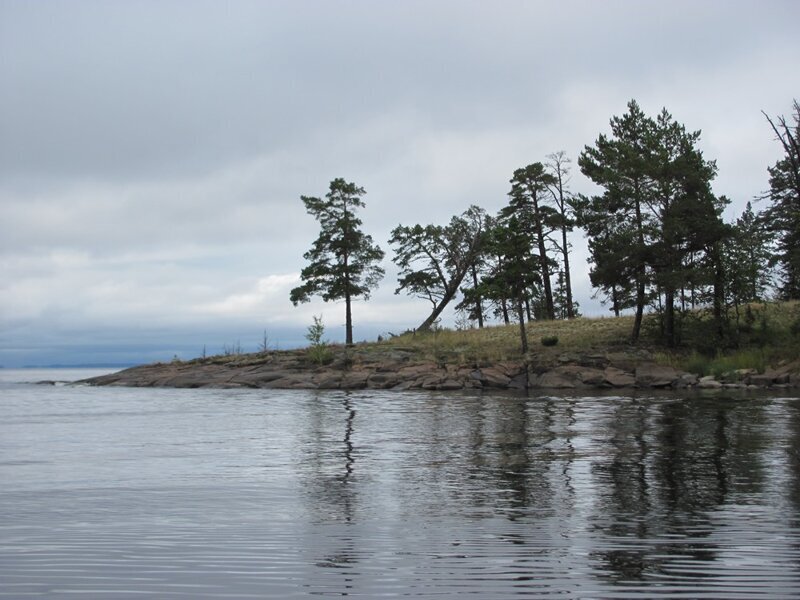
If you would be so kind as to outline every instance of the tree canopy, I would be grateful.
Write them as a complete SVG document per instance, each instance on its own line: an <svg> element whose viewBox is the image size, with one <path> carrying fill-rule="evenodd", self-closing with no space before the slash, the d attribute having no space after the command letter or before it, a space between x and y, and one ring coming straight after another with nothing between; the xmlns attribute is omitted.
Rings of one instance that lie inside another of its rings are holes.
<svg viewBox="0 0 800 600"><path fill-rule="evenodd" d="M473 205L462 214L453 217L447 226L428 225L396 226L388 243L396 245L394 261L400 269L397 293L403 291L432 302L432 313L419 325L418 330L426 330L431 327L447 304L456 297L461 283L480 253L485 230L486 212Z"/></svg>
<svg viewBox="0 0 800 600"><path fill-rule="evenodd" d="M768 227L774 233L777 243L774 261L781 268L781 295L786 299L800 299L800 104L796 99L793 104L793 113L791 121L782 116L774 120L764 113L772 129L784 152L784 156L768 169L770 189L768 194L771 204L764 213L764 219Z"/></svg>
<svg viewBox="0 0 800 600"><path fill-rule="evenodd" d="M570 160L563 151L548 155L546 162L534 162L513 171L507 204L495 216L474 205L445 224L398 225L390 233L399 280L396 290L430 302L431 312L416 329L428 330L460 293L457 309L482 327L486 315L519 322L523 353L528 349L525 320L571 318L578 315L572 295L569 233L577 226L584 230L590 255L590 281L606 297L616 315L629 308L636 311L630 340L639 340L645 309L657 311L663 341L670 346L681 343L682 323L696 306L711 306L719 338L735 339L728 319L729 309L767 297L775 288L771 265L778 267L781 297L800 298L800 104L795 100L791 118L765 116L785 155L769 168L768 208L757 214L750 203L735 222L723 223L722 212L731 200L713 194L711 186L717 171L715 161L706 159L699 148L700 131L689 131L665 109L650 117L631 99L624 114L610 118L610 132L601 134L580 153L577 163L582 174L602 188L602 193L589 197L572 194L568 188ZM289 294L295 305L319 294L324 301L345 300L347 344L353 344L351 305L353 298L367 298L383 276L383 251L363 231L357 213L363 206L364 189L341 178L333 180L324 199L300 196L307 210L320 224L320 234L304 257L310 263L300 272L303 283Z"/></svg>
<svg viewBox="0 0 800 600"><path fill-rule="evenodd" d="M608 288L625 290L633 282L633 305L637 311L631 340L638 340L643 312L648 299L657 300L662 311L665 341L670 345L676 344L675 309L676 294L698 274L692 266L698 255L706 253L726 233L721 218L723 204L711 192L710 183L716 175L715 162L706 160L696 146L701 132L689 132L664 109L655 119L646 116L635 101L630 101L626 115L611 118L612 137L600 135L592 148L587 146L579 158L579 166L584 174L605 189L604 193L583 203L580 217L589 237L593 263L593 282Z"/></svg>

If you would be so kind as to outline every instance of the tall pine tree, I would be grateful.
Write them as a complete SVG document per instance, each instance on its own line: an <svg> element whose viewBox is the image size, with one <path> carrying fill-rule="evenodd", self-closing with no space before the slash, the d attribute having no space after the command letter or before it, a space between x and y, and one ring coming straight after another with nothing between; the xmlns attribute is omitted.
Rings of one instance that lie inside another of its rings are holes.
<svg viewBox="0 0 800 600"><path fill-rule="evenodd" d="M727 233L720 217L724 204L711 193L710 183L716 174L715 162L706 160L697 148L700 132L688 132L664 108L655 120L646 116L634 101L630 101L627 115L611 118L612 138L601 135L593 147L586 147L579 160L581 171L605 189L605 193L584 204L581 219L590 235L596 234L590 243L597 272L602 273L603 284L625 286L625 276L634 276L636 314L631 340L638 341L646 297L657 299L662 309L664 342L673 346L678 340L676 320L676 300L684 287L697 283L693 279L698 272L691 265ZM614 269L621 275L614 280Z"/></svg>
<svg viewBox="0 0 800 600"><path fill-rule="evenodd" d="M765 222L770 230L775 234L777 242L777 253L774 261L781 267L781 296L785 299L800 299L800 104L796 99L793 104L792 124L784 117L780 117L775 121L764 113L785 154L774 166L769 168L770 186L768 197L771 201L771 205L763 214Z"/></svg>
<svg viewBox="0 0 800 600"><path fill-rule="evenodd" d="M302 285L291 290L290 299L294 305L309 301L313 295L320 295L324 301L345 300L345 311L346 345L353 345L351 302L358 297L368 298L371 290L375 288L385 272L378 264L384 257L384 253L373 241L371 237L360 230L362 222L356 215L357 209L365 207L361 197L366 193L364 189L341 178L337 178L330 183L330 188L324 199L316 197L300 196L307 210L320 224L320 234L304 257L309 263L301 272Z"/></svg>

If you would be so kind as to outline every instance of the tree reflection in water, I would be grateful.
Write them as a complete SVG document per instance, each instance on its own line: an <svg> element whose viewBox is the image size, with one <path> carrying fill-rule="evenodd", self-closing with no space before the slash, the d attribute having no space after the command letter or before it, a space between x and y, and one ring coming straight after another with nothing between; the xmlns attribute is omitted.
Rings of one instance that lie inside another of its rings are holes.
<svg viewBox="0 0 800 600"><path fill-rule="evenodd" d="M301 480L309 499L308 505L320 523L342 523L348 525L354 522L357 500L357 487L354 483L356 461L353 441L356 412L350 392L344 392L337 402L331 402L315 397L306 405L310 412L308 423L312 428L304 442L303 465L298 471L303 475ZM333 544L325 544L325 556L315 562L317 566L343 570L345 577L344 584L347 589L352 582L346 571L358 563L358 552L354 535L345 534L335 535ZM339 428L334 425L338 420Z"/></svg>
<svg viewBox="0 0 800 600"><path fill-rule="evenodd" d="M674 577L683 564L714 566L731 547L720 541L718 514L764 495L770 468L789 470L778 478L790 483L791 514L798 515L798 457L795 444L788 457L771 457L766 450L800 436L800 418L796 409L779 432L773 429L769 402L754 400L614 397L595 401L585 397L531 397L502 394L477 396L445 394L376 398L367 393L327 393L311 397L305 405L306 427L298 472L309 515L328 530L317 565L338 569L344 577L354 576L360 564L377 560L365 554L364 539L391 558L396 547L439 548L434 559L459 560L499 544L510 547L519 581L536 581L531 575L554 561L584 565L598 581L613 585ZM455 551L442 553L442 544Z"/></svg>
<svg viewBox="0 0 800 600"><path fill-rule="evenodd" d="M678 401L656 403L645 401L620 404L605 426L609 436L608 447L613 450L606 460L599 460L595 466L595 472L604 489L601 515L597 518L597 527L612 540L617 540L617 547L595 551L593 556L603 563L608 577L620 580L639 579L663 572L663 566L676 556L689 557L695 561L714 561L717 557L717 545L707 541L714 528L712 512L728 502L733 486L739 494L761 494L764 477L763 454L758 450L765 445L763 421L765 417L763 404L751 401L741 402L732 410L729 399L718 400L727 405L721 406L715 401L691 402Z"/></svg>

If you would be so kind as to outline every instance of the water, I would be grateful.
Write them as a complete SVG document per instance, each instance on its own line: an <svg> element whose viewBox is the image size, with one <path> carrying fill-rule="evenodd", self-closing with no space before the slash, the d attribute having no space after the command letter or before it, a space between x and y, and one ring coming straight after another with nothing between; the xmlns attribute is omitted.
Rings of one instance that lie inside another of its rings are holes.
<svg viewBox="0 0 800 600"><path fill-rule="evenodd" d="M442 598L797 598L800 590L800 400L796 394L745 397L557 396L472 395L440 393L178 390L35 386L11 381L75 378L77 373L0 372L0 598L289 598L323 596Z"/></svg>

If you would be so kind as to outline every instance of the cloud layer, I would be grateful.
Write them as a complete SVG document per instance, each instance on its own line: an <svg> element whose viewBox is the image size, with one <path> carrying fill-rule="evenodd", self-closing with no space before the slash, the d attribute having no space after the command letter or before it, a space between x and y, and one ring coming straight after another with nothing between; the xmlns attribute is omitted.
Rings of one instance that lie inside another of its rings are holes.
<svg viewBox="0 0 800 600"><path fill-rule="evenodd" d="M759 111L785 113L797 91L793 74L800 51L796 30L800 9L792 0L763 6L750 2L416 2L306 2L0 3L0 364L72 362L69 357L124 348L128 360L195 351L200 342L219 345L245 335L250 345L271 327L289 344L300 343L311 314L325 313L332 339L340 338L341 307L313 303L296 309L287 301L317 227L303 210L299 195L323 195L331 178L342 176L367 188L364 226L385 249L390 229L399 223L442 222L474 203L494 212L504 204L512 171L562 148L573 160L634 97L651 115L665 106L690 129L703 129L702 148L720 167L714 191L734 199L729 218L767 186L766 168L781 155ZM388 277L371 302L357 307L356 338L414 326L427 314L425 303L392 295L395 284L387 258ZM575 280L585 313L605 312L590 296L583 240L575 233ZM590 194L594 188L573 168L572 189Z"/></svg>

